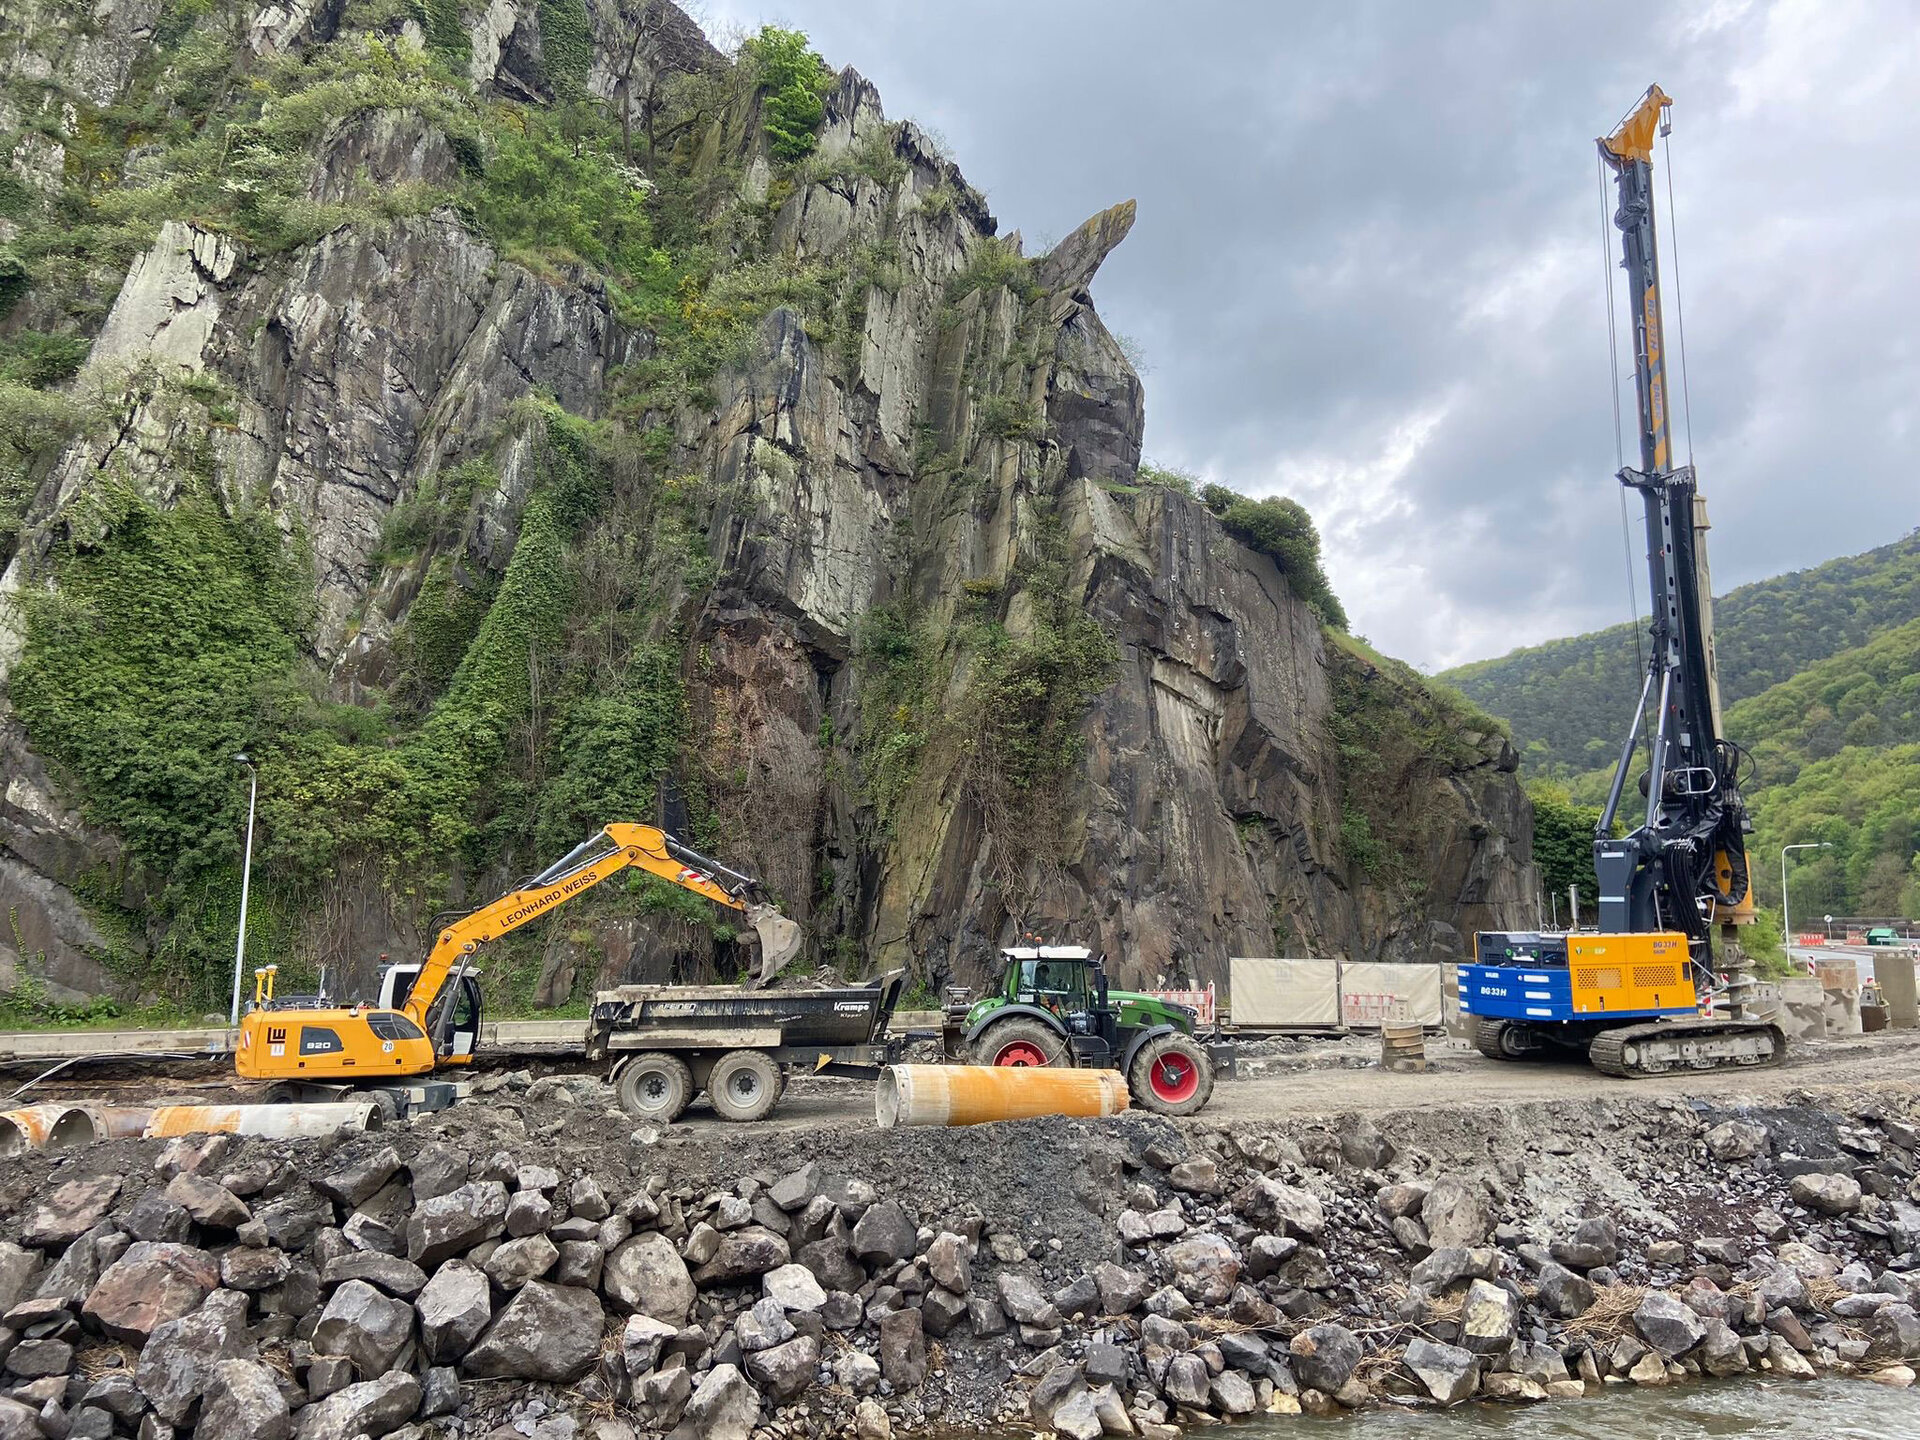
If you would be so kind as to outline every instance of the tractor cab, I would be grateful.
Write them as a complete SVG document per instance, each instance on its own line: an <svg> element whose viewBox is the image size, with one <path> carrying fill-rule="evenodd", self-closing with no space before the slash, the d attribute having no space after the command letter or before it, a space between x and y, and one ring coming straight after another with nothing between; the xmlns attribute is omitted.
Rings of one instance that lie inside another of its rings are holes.
<svg viewBox="0 0 1920 1440"><path fill-rule="evenodd" d="M1001 970L994 986L978 999L949 990L946 1023L948 1053L967 1056L976 1064L1031 1067L1061 1065L1116 1069L1125 1074L1136 1101L1162 1114L1190 1114L1204 1105L1212 1090L1213 1060L1195 1038L1196 1012L1151 994L1110 990L1103 958L1081 945L1018 945L1001 950Z"/></svg>
<svg viewBox="0 0 1920 1440"><path fill-rule="evenodd" d="M1086 946L1014 946L1001 950L1002 971L995 991L972 1007L971 1020L1012 1007L1029 1007L1042 1011L1059 1026L1079 1064L1111 1064L1118 1036L1104 967ZM1027 1063L1048 1063L1037 1055Z"/></svg>

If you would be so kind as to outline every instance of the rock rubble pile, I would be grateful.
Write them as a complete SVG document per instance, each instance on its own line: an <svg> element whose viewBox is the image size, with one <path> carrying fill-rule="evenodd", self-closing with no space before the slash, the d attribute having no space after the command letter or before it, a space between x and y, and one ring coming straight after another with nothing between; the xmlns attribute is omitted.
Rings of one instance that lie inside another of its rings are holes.
<svg viewBox="0 0 1920 1440"><path fill-rule="evenodd" d="M1021 1421L1081 1440L1107 1435L1165 1440L1198 1421L1398 1403L1571 1399L1607 1386L1756 1373L1789 1380L1838 1369L1905 1386L1920 1348L1920 1122L1878 1102L1739 1114L1613 1102L1446 1131L1428 1117L1353 1118L1231 1131L1129 1115L1111 1125L1037 1120L974 1135L892 1133L815 1142L687 1146L649 1132L589 1147L590 1107L538 1142L503 1107L336 1142L113 1141L70 1153L0 1193L0 1440L351 1440L354 1436L734 1440L883 1440L900 1431ZM1033 1176L973 1175L955 1156L1007 1154L1034 1155ZM491 1132L517 1145L486 1154L471 1139Z"/></svg>

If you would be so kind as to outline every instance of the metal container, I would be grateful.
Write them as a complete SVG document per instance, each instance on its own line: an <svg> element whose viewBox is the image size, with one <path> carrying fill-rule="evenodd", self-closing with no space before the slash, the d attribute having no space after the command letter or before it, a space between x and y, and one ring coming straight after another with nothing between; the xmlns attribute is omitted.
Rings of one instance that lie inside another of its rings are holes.
<svg viewBox="0 0 1920 1440"><path fill-rule="evenodd" d="M90 1142L97 1138L95 1122L84 1109L63 1103L44 1103L0 1113L0 1157L13 1156L28 1150L65 1148Z"/></svg>
<svg viewBox="0 0 1920 1440"><path fill-rule="evenodd" d="M365 1101L348 1102L193 1106L164 1106L155 1108L143 1134L150 1139L201 1133L222 1133L283 1138L312 1138L350 1131L381 1129L382 1120L378 1105Z"/></svg>
<svg viewBox="0 0 1920 1440"><path fill-rule="evenodd" d="M1108 1117L1128 1109L1129 1098L1125 1079L1118 1071L1077 1068L939 1065L896 1065L882 1069L875 1096L876 1121L880 1128L928 1125L962 1125L1051 1115Z"/></svg>

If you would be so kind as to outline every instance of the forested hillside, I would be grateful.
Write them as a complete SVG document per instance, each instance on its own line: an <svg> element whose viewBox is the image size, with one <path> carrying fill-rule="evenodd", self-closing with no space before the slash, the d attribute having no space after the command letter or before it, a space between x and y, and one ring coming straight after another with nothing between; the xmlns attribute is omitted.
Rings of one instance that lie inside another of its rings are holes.
<svg viewBox="0 0 1920 1440"><path fill-rule="evenodd" d="M1920 529L1891 544L1735 589L1715 602L1716 637L1723 704L1730 706L1920 616ZM1567 780L1612 762L1640 685L1644 635L1628 623L1456 668L1439 677L1509 724L1530 776ZM1860 713L1850 708L1847 724Z"/></svg>
<svg viewBox="0 0 1920 1440"><path fill-rule="evenodd" d="M1825 849L1794 852L1790 874L1795 914L1920 915L1920 619L1920 537L1918 533L1888 547L1735 591L1717 609L1726 734L1751 752L1755 767L1748 788L1756 830L1749 846L1763 903L1780 904L1780 848L1788 843L1825 843ZM1580 743L1598 762L1571 774L1537 735L1526 754L1536 807L1537 857L1546 880L1589 884L1588 837L1612 775L1614 737L1596 735ZM1501 689L1517 703L1543 702L1555 683L1574 697L1604 689L1605 674L1568 664L1553 682L1536 678L1521 690ZM1489 662L1481 671L1525 661L1501 682L1559 651L1602 656L1607 631ZM1864 632L1869 637L1825 656L1753 694L1754 682L1787 669L1786 659ZM1593 705L1601 726L1613 720L1634 662L1628 637L1611 706ZM1562 707L1534 706L1567 735L1583 720L1576 698ZM1511 719L1517 736L1525 723L1516 713Z"/></svg>

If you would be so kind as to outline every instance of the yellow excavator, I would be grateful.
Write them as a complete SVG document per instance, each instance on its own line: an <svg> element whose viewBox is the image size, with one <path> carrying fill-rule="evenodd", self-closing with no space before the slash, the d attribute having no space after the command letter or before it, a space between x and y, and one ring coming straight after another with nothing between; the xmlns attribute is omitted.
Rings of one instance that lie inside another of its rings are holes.
<svg viewBox="0 0 1920 1440"><path fill-rule="evenodd" d="M637 868L744 914L759 942L760 961L750 985L764 987L799 953L802 930L765 898L760 882L711 860L656 826L616 823L607 826L553 865L509 893L444 925L423 965L391 965L383 975L381 999L342 1007L321 996L273 997L273 966L257 972L254 1004L240 1022L235 1067L243 1079L272 1081L278 1099L326 1099L361 1090L389 1110L451 1103L451 1088L407 1084L445 1065L471 1064L481 1031L481 994L470 964L481 945L526 924L621 871Z"/></svg>

